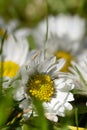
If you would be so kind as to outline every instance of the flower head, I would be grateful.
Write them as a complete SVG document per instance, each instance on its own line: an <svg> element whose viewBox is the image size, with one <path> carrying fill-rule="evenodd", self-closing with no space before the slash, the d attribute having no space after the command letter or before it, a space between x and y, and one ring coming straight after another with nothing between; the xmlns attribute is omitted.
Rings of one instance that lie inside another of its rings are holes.
<svg viewBox="0 0 87 130"><path fill-rule="evenodd" d="M4 35L4 34L6 30L8 35L6 36L13 35L17 38L19 39L19 37L24 38L28 36L29 36L29 35L31 31L30 29L25 27L19 28L20 24L20 22L16 19L11 20L7 22L8 21L6 21L2 18L0 18L0 37Z"/></svg>
<svg viewBox="0 0 87 130"><path fill-rule="evenodd" d="M64 116L64 111L67 109L72 109L72 107L69 102L70 101L74 100L73 97L73 96L69 91L74 87L71 82L71 81L68 82L67 80L66 83L64 79L59 79L59 77L58 77L60 69L62 68L65 62L63 59L56 61L56 57L52 57L45 59L44 58L44 54L41 50L41 52L35 52L33 55L32 54L30 59L31 59L27 67L23 73L23 75L20 70L20 72L22 76L22 80L19 81L21 85L19 88L22 89L22 88L24 89L24 93L22 93L22 94L23 96L31 101L31 105L33 102L32 103L32 98L35 98L43 102L43 106L45 110L45 114L48 119L52 120L51 117L52 114L52 117L56 117L53 119L57 119L56 115ZM18 92L18 91L21 91L18 89L13 97L17 100L19 100ZM33 104L32 106L32 110L34 109ZM21 105L22 107L24 106L22 105ZM19 94L20 95L21 95L21 93ZM24 96L25 95L27 96Z"/></svg>
<svg viewBox="0 0 87 130"><path fill-rule="evenodd" d="M57 42L57 44L60 43L60 40L62 44L64 44L64 47L66 47L67 46L70 49L72 50L72 47L76 50L78 49L78 44L79 44L79 42L82 40L83 37L85 32L85 20L80 17L78 15L71 16L71 15L64 15L64 14L57 15L56 17L50 16L48 17L48 41L49 39L53 39L54 43L53 45L56 44L55 42ZM47 20L45 19L43 21L38 24L38 26L33 30L34 37L38 46L42 46L45 41L45 38L46 38L46 33L47 33ZM80 31L80 28L82 31ZM67 44L67 41L68 41L68 44ZM74 44L72 45L72 43ZM66 45L69 45L69 46ZM54 39L53 39L54 38ZM70 44L70 45L69 44ZM58 46L59 47L59 46ZM59 49L60 49L60 48ZM66 49L67 49L67 48Z"/></svg>
<svg viewBox="0 0 87 130"><path fill-rule="evenodd" d="M26 64L25 62L27 59L29 46L27 40L23 38L18 38L20 39L16 38L16 40L13 36L9 36L7 40L6 39L3 45L2 55L1 53L0 57L0 72L3 71L2 74L3 72L3 77L6 77L11 78L15 76L16 76L17 73L19 69L22 65ZM3 65L3 70L1 70L1 69ZM3 61L1 60L3 57Z"/></svg>
<svg viewBox="0 0 87 130"><path fill-rule="evenodd" d="M72 61L72 67L70 67L70 71L72 72L71 78L73 79L75 85L75 89L79 90L77 91L77 95L78 93L82 95L87 95L87 77L86 79L87 75L87 59L86 55L83 55L87 53L83 52L85 53L79 56L81 56L79 60L79 58L78 56L77 62ZM82 56L82 60L81 58Z"/></svg>
<svg viewBox="0 0 87 130"><path fill-rule="evenodd" d="M46 32L47 24L46 20L42 21L36 28L33 33L34 35L35 40L37 45L37 47L41 48L45 48L46 56L47 57L51 56L52 55L56 55L58 59L60 58L64 58L66 61L66 63L62 71L69 71L68 67L71 66L71 61L76 59L75 58L75 57L82 48L80 43L81 43L83 37L85 32L85 23L84 19L83 19L76 15L74 16L59 14L61 15L55 16L57 17L49 16L48 19L48 37L46 41ZM81 29L82 31L79 30Z"/></svg>
<svg viewBox="0 0 87 130"><path fill-rule="evenodd" d="M17 19L11 20L8 22L6 21L2 18L0 18L0 28L4 31L6 31L7 29L8 34L11 34L17 27L19 25L19 21Z"/></svg>

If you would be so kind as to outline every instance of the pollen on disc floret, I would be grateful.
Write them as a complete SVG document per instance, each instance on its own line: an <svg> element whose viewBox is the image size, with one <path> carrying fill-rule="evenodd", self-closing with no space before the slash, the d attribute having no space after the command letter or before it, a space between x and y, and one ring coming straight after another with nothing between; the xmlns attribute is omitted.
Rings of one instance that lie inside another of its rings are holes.
<svg viewBox="0 0 87 130"><path fill-rule="evenodd" d="M37 73L39 74L34 74L29 80L27 84L29 94L32 96L34 96L36 98L40 99L42 101L49 102L50 101L52 96L54 95L54 90L55 92L54 87L54 83L50 76L46 74L41 74Z"/></svg>

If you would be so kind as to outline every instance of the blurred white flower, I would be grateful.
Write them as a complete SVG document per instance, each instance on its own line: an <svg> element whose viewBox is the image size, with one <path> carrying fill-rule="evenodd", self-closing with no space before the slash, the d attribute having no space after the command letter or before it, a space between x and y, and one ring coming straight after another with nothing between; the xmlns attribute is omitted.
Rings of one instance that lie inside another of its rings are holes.
<svg viewBox="0 0 87 130"><path fill-rule="evenodd" d="M29 28L24 27L26 28L22 28L15 30L14 35L15 36L19 38L20 37L24 38L30 35L31 35L31 29Z"/></svg>
<svg viewBox="0 0 87 130"><path fill-rule="evenodd" d="M52 43L51 47L52 46L54 46L53 49L55 46L55 49L60 49L61 51L61 46L65 46L63 48L67 49L66 50L70 49L68 50L72 51L70 50L77 51L80 43L84 35L85 31L85 20L80 17L77 15L72 16L70 15L59 14L59 15L54 17L52 16L48 16L48 37L49 45L51 41ZM38 24L38 25L34 30L33 32L35 40L36 40L37 46L43 46L43 45L45 42L47 30L47 21L45 18L45 20ZM56 44L58 45L55 45Z"/></svg>
<svg viewBox="0 0 87 130"><path fill-rule="evenodd" d="M31 31L31 29L26 27L19 27L20 23L17 19L9 20L11 21L7 22L2 18L0 18L0 35L2 35L3 36L6 30L9 37L9 35L13 35L17 38L22 37L20 38L24 38L30 35Z"/></svg>
<svg viewBox="0 0 87 130"><path fill-rule="evenodd" d="M49 16L48 19L48 38L46 42L46 36L47 24L46 19L40 23L39 24L33 31L33 35L38 48L44 48L45 50L45 56L48 57L54 55L58 58L56 59L63 58L66 60L66 63L64 67L61 71L65 72L70 70L68 68L70 65L71 67L71 62L73 59L74 61L76 56L82 49L83 48L81 43L84 36L85 30L85 20L81 18L77 15L74 16L61 14L60 15L53 17L54 16Z"/></svg>
<svg viewBox="0 0 87 130"><path fill-rule="evenodd" d="M86 47L79 53L80 54L76 56L77 62L79 65L85 69L86 69L87 65L87 48Z"/></svg>
<svg viewBox="0 0 87 130"><path fill-rule="evenodd" d="M11 34L4 43L3 46L2 54L0 56L0 73L1 71L1 66L3 66L3 77L6 77L11 78L16 75L20 67L26 64L27 62L29 49L29 45L27 40L23 38L16 38L16 37L14 38ZM0 45L0 50L1 48L1 43ZM1 60L3 57L3 61Z"/></svg>
<svg viewBox="0 0 87 130"><path fill-rule="evenodd" d="M8 22L7 22L2 18L0 18L0 29L3 29L1 30L6 31L7 29L8 34L13 34L11 33L15 31L14 30L18 27L19 23L20 22L16 19L11 20Z"/></svg>
<svg viewBox="0 0 87 130"><path fill-rule="evenodd" d="M34 105L32 101L32 97L36 98L37 99L42 101L43 102L43 106L45 111L45 116L49 119L55 121L57 121L58 120L57 115L64 116L65 114L65 110L70 110L72 109L72 105L69 102L74 100L73 95L71 92L68 92L74 88L74 87L71 81L69 80L62 79L60 80L58 76L59 76L59 72L60 70L63 66L65 62L63 59L61 59L57 61L55 57L51 57L47 59L44 59L44 55L43 51L38 51L34 53L33 53L29 59L30 59L30 61L27 67L28 68L24 68L24 73L23 71L21 72L20 70L20 73L22 77L23 78L19 80L20 84L19 82L18 88L14 93L14 99L19 101L22 96L29 101L29 105L32 107L32 111L35 110L34 107ZM22 105L22 102L20 106L20 107L24 109L25 109L23 104L24 104L24 101ZM24 93L17 94L23 90L24 88ZM17 81L13 82L16 83L16 82ZM31 115L31 110L30 113ZM29 117L29 112L28 115ZM26 115L27 117L27 114Z"/></svg>
<svg viewBox="0 0 87 130"><path fill-rule="evenodd" d="M75 85L75 89L79 90L76 92L82 95L87 95L87 55L83 55L86 54L87 54L87 52L83 52L85 53L79 56L81 56L79 60L79 58L78 56L77 62L72 61L72 67L70 67L70 71L72 72L71 77L73 80Z"/></svg>

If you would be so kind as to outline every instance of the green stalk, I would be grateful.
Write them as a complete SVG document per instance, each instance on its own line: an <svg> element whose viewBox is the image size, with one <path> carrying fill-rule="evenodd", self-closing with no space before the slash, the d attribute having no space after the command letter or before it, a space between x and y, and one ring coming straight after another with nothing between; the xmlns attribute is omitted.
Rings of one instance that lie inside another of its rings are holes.
<svg viewBox="0 0 87 130"><path fill-rule="evenodd" d="M78 130L78 108L75 108L75 121L77 129Z"/></svg>
<svg viewBox="0 0 87 130"><path fill-rule="evenodd" d="M48 1L46 0L46 32L44 44L44 57L45 59L46 49L46 43L48 39Z"/></svg>
<svg viewBox="0 0 87 130"><path fill-rule="evenodd" d="M3 77L3 47L5 39L7 35L7 31L6 30L1 40L1 47L0 51L1 59L1 66L0 70L1 68L0 73L0 97L2 94L2 89Z"/></svg>

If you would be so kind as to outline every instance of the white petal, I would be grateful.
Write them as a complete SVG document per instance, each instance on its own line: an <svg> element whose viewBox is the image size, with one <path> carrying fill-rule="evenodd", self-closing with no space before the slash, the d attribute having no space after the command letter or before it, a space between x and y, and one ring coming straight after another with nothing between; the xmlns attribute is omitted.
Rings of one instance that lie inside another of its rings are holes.
<svg viewBox="0 0 87 130"><path fill-rule="evenodd" d="M65 62L65 60L63 59L59 59L58 62L51 67L46 71L50 74L52 74L53 72L53 74L57 72L64 66Z"/></svg>
<svg viewBox="0 0 87 130"><path fill-rule="evenodd" d="M47 118L48 119L52 121L57 122L58 121L58 117L54 114L50 113L45 113L45 115Z"/></svg>
<svg viewBox="0 0 87 130"><path fill-rule="evenodd" d="M65 105L64 105L67 110L72 110L73 107L72 106L70 103L66 102Z"/></svg>

